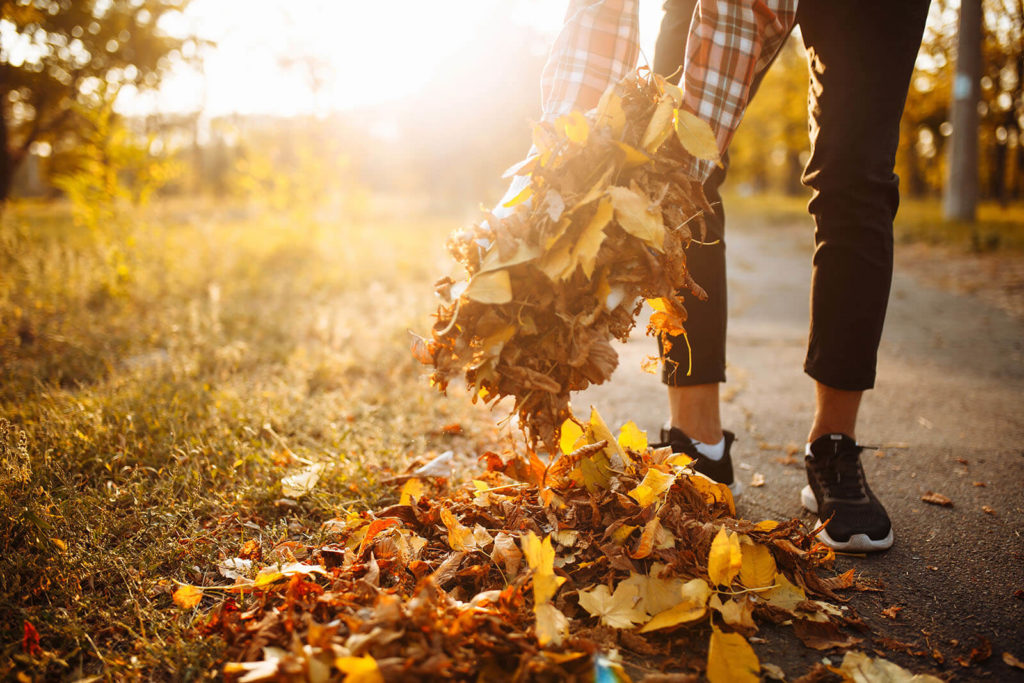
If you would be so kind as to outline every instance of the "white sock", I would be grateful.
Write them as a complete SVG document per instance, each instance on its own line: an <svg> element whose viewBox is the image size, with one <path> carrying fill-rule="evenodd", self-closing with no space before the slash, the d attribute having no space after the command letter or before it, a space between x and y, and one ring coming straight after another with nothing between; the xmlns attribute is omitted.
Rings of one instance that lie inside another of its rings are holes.
<svg viewBox="0 0 1024 683"><path fill-rule="evenodd" d="M696 440L692 440L698 452L710 460L715 461L721 460L724 456L725 452L725 441L724 436L721 440L714 444L707 444Z"/></svg>

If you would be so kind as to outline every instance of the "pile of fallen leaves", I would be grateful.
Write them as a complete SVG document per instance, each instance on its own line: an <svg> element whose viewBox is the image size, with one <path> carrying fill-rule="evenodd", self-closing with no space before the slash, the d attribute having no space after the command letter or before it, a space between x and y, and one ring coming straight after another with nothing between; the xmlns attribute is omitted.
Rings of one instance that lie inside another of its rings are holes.
<svg viewBox="0 0 1024 683"><path fill-rule="evenodd" d="M853 571L826 578L821 571L834 555L797 521L752 523L737 518L729 488L692 471L688 456L648 447L645 435L629 422L615 438L595 410L587 424L562 424L560 454L547 464L534 455L504 459L494 452L481 456L487 471L462 489L445 491L443 481L406 478L397 504L374 512L353 513L324 525L321 544L263 550L251 541L219 568L235 582L218 586L179 585L173 600L187 610L215 603L201 618L200 632L224 637L231 660L224 672L245 682L285 678L325 681L344 673L347 681L452 679L467 680L594 680L628 680L622 666L655 662L674 671L705 672L711 681L756 681L762 668L746 638L758 630L757 621L791 624L797 636L813 648L847 647L859 641L845 627L862 627L835 592L854 585Z"/></svg>
<svg viewBox="0 0 1024 683"><path fill-rule="evenodd" d="M505 174L530 179L522 191L502 206L513 212L501 218L490 212L481 222L452 236L447 247L466 273L460 282L446 276L435 287L442 301L430 340L416 340L413 350L422 361L434 365L432 380L443 392L451 379L463 375L472 393L487 403L511 395L515 400L514 410L531 440L552 447L558 438L558 428L569 415L569 393L607 380L618 363L611 339L626 339L646 298L656 310L649 329L660 334L685 334L686 309L676 294L683 287L702 299L706 295L687 273L685 249L696 234L703 234L703 212L710 210L701 188L684 173L691 158L718 159L718 147L709 125L679 107L682 91L659 76L635 74L609 89L592 112L571 114L533 128L534 153Z"/></svg>

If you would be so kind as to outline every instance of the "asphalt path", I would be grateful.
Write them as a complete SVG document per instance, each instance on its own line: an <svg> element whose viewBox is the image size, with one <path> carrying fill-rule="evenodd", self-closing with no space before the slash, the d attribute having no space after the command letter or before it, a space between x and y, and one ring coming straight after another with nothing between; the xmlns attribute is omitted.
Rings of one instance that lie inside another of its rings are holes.
<svg viewBox="0 0 1024 683"><path fill-rule="evenodd" d="M854 593L850 604L871 629L862 646L917 672L929 672L951 680L1024 681L1024 672L1003 663L1003 652L1024 659L1024 320L978 298L930 285L914 274L923 270L912 259L932 258L932 251L898 248L893 288L880 352L877 384L862 404L857 436L860 443L882 446L862 456L869 483L887 508L894 524L895 544L889 551L865 557L839 557L837 569L854 568L864 577L881 583L883 592ZM806 482L801 455L813 408L813 383L801 370L806 345L812 236L810 225L733 224L728 241L729 287L728 380L724 387L723 423L739 437L732 453L745 488L738 501L738 514L749 519L815 519L799 505L799 490ZM630 419L654 436L668 414L665 392L658 378L640 370L642 358L657 352L640 324L629 342L619 347L620 365L611 381L573 397L577 415L594 404L613 428ZM762 661L780 665L790 677L800 676L825 657L837 665L843 654L808 650L785 629L769 628L758 634L766 641L754 645ZM991 643L991 657L964 667L974 649L984 650L983 639ZM921 500L930 491L950 498L953 507L933 505ZM917 655L892 651L880 638L898 639Z"/></svg>

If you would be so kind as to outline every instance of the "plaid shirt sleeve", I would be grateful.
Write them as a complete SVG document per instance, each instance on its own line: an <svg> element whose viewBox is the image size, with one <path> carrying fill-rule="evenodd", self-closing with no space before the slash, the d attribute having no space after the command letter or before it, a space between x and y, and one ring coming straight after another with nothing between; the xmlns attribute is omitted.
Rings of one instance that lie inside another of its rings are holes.
<svg viewBox="0 0 1024 683"><path fill-rule="evenodd" d="M687 43L682 106L709 123L715 132L721 153L726 150L748 104L755 75L767 68L789 34L795 21L797 0L700 0L692 22ZM542 103L545 120L549 120L575 109L588 109L594 106L605 89L633 69L638 52L638 8L635 0L571 0L564 27L555 42L542 76ZM699 181L706 180L714 166L712 162L694 159L688 173Z"/></svg>

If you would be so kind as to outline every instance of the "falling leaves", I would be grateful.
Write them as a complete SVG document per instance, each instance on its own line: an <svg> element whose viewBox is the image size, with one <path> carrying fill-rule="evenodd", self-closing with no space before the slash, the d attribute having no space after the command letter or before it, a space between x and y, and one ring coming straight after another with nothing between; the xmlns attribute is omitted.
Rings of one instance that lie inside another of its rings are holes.
<svg viewBox="0 0 1024 683"><path fill-rule="evenodd" d="M703 231L703 214L710 210L700 185L684 175L690 157L676 132L677 88L647 73L631 76L605 92L595 112L573 113L533 127L535 154L507 171L515 178L515 195L469 228L453 233L447 245L461 272L434 285L441 302L431 336L412 341L415 356L434 365L431 382L444 392L452 379L462 376L475 400L491 403L509 396L532 445L542 441L550 449L571 447L558 434L569 415L569 393L609 379L619 360L610 340L627 340L642 298L665 298L673 326L656 325L652 331L679 333L687 315L677 292L683 288L703 293L686 270L686 249L695 231ZM598 462L590 473L601 486L606 478Z"/></svg>

